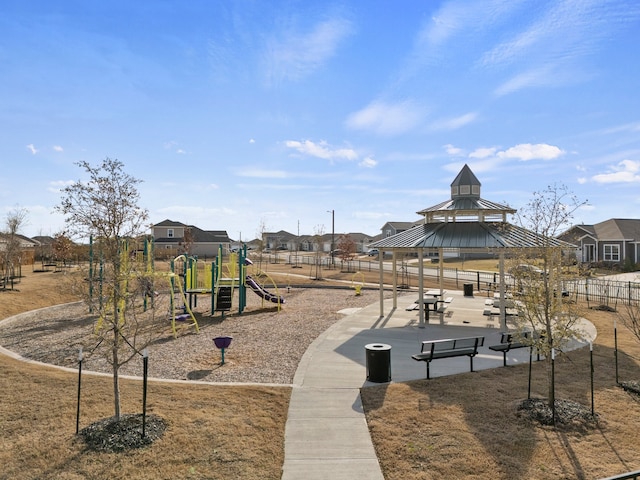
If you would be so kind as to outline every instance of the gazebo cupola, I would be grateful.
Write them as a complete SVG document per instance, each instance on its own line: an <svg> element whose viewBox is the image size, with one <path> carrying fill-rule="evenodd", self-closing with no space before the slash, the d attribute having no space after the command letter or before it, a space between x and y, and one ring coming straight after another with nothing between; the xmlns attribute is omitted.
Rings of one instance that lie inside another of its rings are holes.
<svg viewBox="0 0 640 480"><path fill-rule="evenodd" d="M481 199L481 184L469 167L466 163L451 184L451 199L429 208L416 212L424 217L425 223L456 222L507 222L507 214L514 214L516 210L504 205Z"/></svg>

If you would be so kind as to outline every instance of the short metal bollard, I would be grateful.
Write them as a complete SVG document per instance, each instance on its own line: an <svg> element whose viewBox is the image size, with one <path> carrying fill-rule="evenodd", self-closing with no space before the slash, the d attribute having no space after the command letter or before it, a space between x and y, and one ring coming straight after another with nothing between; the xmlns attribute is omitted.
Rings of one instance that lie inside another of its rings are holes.
<svg viewBox="0 0 640 480"><path fill-rule="evenodd" d="M386 344L368 344L365 346L366 354L366 362L367 380L371 382L380 383L391 382L391 346Z"/></svg>

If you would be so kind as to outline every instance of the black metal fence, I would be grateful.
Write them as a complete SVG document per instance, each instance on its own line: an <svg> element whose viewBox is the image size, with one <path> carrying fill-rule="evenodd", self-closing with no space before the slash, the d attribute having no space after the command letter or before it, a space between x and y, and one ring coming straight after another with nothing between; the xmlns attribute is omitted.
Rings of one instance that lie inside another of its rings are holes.
<svg viewBox="0 0 640 480"><path fill-rule="evenodd" d="M574 298L605 305L640 303L640 272L637 281L618 281L605 278L579 277L562 281L562 292ZM356 272L377 272L380 265L378 260L356 259L346 262L337 257L300 255L290 254L283 254L269 258L274 261L298 265L318 266L324 269L338 268ZM442 271L443 278L450 282L454 282L457 288L462 289L464 284L473 283L476 291L489 293L498 291L500 279L499 273L495 272L465 270L445 267ZM414 264L403 263L398 264L396 268L397 284L403 288L418 287L418 267ZM439 282L440 278L440 269L434 265L423 267L424 278ZM515 288L516 279L506 274L505 279L508 288ZM383 263L384 273L391 273L391 264Z"/></svg>

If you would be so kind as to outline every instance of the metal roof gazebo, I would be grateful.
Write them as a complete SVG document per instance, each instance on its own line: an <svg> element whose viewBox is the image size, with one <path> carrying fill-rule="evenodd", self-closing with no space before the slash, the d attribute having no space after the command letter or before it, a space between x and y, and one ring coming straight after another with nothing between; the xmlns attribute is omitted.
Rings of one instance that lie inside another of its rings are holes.
<svg viewBox="0 0 640 480"><path fill-rule="evenodd" d="M423 305L424 295L424 252L438 251L441 294L443 289L443 258L444 249L454 249L468 253L493 253L499 256L500 276L499 289L501 301L505 296L504 267L504 255L510 249L532 249L547 245L555 247L566 247L572 245L554 238L548 238L526 229L507 222L507 215L517 213L513 208L481 198L481 184L466 163L451 184L451 198L434 206L418 211L424 218L423 222L407 230L375 242L370 246L379 249L380 275L380 315L384 316L383 298L382 263L383 251L391 251L393 255L392 267L393 277L393 307L397 309L396 265L398 253L417 253L418 261L419 303ZM506 328L504 302L500 302L500 320L502 328ZM422 307L419 311L419 326L424 327L424 312Z"/></svg>

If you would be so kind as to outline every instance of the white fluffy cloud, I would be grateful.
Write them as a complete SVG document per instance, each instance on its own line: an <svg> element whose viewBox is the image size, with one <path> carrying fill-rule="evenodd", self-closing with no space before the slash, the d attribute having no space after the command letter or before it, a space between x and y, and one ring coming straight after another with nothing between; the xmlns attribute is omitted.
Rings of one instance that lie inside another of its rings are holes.
<svg viewBox="0 0 640 480"><path fill-rule="evenodd" d="M31 152L31 153L35 155L39 151L35 148L34 144L30 144L26 146L27 150Z"/></svg>
<svg viewBox="0 0 640 480"><path fill-rule="evenodd" d="M350 148L332 148L325 140L318 143L309 140L299 141L290 140L285 142L286 147L293 149L304 155L330 160L357 160L358 156L357 152Z"/></svg>
<svg viewBox="0 0 640 480"><path fill-rule="evenodd" d="M368 168L372 168L376 166L378 162L374 159L370 157L366 157L357 165Z"/></svg>
<svg viewBox="0 0 640 480"><path fill-rule="evenodd" d="M640 161L624 160L611 167L609 172L593 176L592 180L597 183L625 183L640 182Z"/></svg>
<svg viewBox="0 0 640 480"><path fill-rule="evenodd" d="M545 144L533 144L528 143L524 144L519 144L504 151L498 152L497 156L500 158L511 159L517 159L523 161L527 161L536 159L545 160L552 160L564 154L563 150L556 146Z"/></svg>
<svg viewBox="0 0 640 480"><path fill-rule="evenodd" d="M481 147L476 149L469 154L469 158L481 159L493 156L496 153L497 149L496 147Z"/></svg>
<svg viewBox="0 0 640 480"><path fill-rule="evenodd" d="M460 156L464 155L464 150L451 144L447 144L442 147L445 149L446 153L452 156Z"/></svg>

